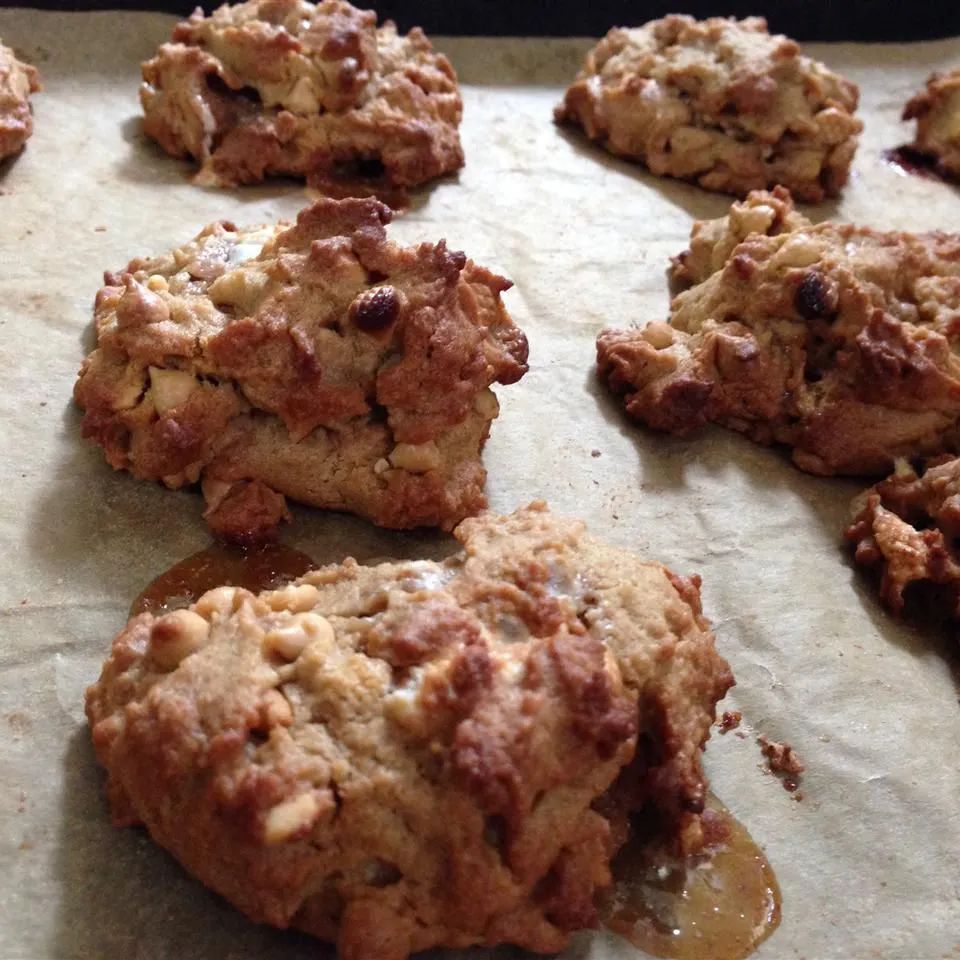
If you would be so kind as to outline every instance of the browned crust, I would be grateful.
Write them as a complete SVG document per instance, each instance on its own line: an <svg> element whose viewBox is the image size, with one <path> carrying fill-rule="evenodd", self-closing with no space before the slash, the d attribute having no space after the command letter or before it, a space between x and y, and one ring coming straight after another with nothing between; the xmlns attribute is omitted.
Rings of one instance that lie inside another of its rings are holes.
<svg viewBox="0 0 960 960"><path fill-rule="evenodd" d="M94 308L98 345L84 363L74 393L84 411L83 434L101 444L112 467L175 487L203 480L211 527L236 539L266 535L286 513L283 503L264 489L316 506L353 511L387 527L452 526L486 506L480 451L499 408L489 385L514 382L526 372L526 338L513 324L500 299L510 283L439 243L403 248L387 240L385 229L391 211L375 200L322 200L300 213L296 223L241 230L226 222L207 226L194 240L166 256L132 261L120 274L107 274Z"/></svg>
<svg viewBox="0 0 960 960"><path fill-rule="evenodd" d="M788 193L779 188L772 193L756 192L733 206L727 217L694 225L690 249L674 260L673 277L687 288L672 300L670 324L653 322L640 329L603 330L597 340L598 369L631 415L655 428L686 436L712 421L742 432L759 442L789 444L796 465L815 474L879 474L891 469L894 459L957 450L960 409L960 325L960 237L952 234L883 232L830 221L814 225L794 210Z"/></svg>
<svg viewBox="0 0 960 960"><path fill-rule="evenodd" d="M644 163L653 173L692 180L704 188L743 196L751 190L784 184L800 199L815 202L838 193L846 181L862 124L853 114L859 100L857 86L800 53L797 43L782 36L769 34L763 18L695 20L688 16L672 15L635 29L613 28L588 55L584 65L556 112L556 120L580 125L588 137L603 144L612 153Z"/></svg>
<svg viewBox="0 0 960 960"><path fill-rule="evenodd" d="M933 73L928 79L924 88L911 98L905 106L902 117L905 121L915 119L917 123L916 135L912 145L915 150L934 159L940 172L949 177L960 179L960 68L942 73Z"/></svg>
<svg viewBox="0 0 960 960"><path fill-rule="evenodd" d="M156 56L143 64L142 101L145 132L175 157L193 157L202 165L196 181L208 185L230 186L257 182L274 175L301 176L318 187L331 180L403 187L414 186L461 168L464 160L458 130L463 108L453 68L417 27L401 36L390 21L377 28L376 15L339 0L250 0L220 7L208 17L199 10L175 27L171 42L161 46Z"/></svg>
<svg viewBox="0 0 960 960"><path fill-rule="evenodd" d="M658 841L680 853L704 846L702 750L719 700L733 681L699 608L697 582L586 537L582 524L554 519L540 503L505 517L483 515L457 528L464 552L443 564L416 562L360 567L350 561L313 572L291 587L257 596L233 587L210 591L187 612L134 618L116 639L99 681L87 692L87 713L117 824L140 822L193 873L255 920L301 928L335 943L344 960L400 960L421 949L509 943L548 953L562 948L573 930L595 924L594 893L610 882L609 860L624 837L621 820L632 810L660 811Z"/></svg>
<svg viewBox="0 0 960 960"><path fill-rule="evenodd" d="M33 131L33 118L29 100L30 94L42 90L39 73L33 66L20 61L11 50L0 43L0 160L21 151Z"/></svg>

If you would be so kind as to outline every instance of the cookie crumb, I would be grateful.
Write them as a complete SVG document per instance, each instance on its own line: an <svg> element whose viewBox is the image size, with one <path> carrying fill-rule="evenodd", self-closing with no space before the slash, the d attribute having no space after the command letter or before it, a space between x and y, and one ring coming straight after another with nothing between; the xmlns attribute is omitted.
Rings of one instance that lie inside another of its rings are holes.
<svg viewBox="0 0 960 960"><path fill-rule="evenodd" d="M740 724L742 720L742 713L739 711L725 711L717 723L720 733L725 734L737 728Z"/></svg>
<svg viewBox="0 0 960 960"><path fill-rule="evenodd" d="M771 741L765 734L760 734L757 739L761 752L767 761L767 765L770 771L776 774L788 774L782 778L783 787L789 792L795 793L799 786L799 775L804 772L805 767L793 747L785 742Z"/></svg>
<svg viewBox="0 0 960 960"><path fill-rule="evenodd" d="M600 457L602 452L598 449L594 449L592 450L591 451L591 457L596 458Z"/></svg>

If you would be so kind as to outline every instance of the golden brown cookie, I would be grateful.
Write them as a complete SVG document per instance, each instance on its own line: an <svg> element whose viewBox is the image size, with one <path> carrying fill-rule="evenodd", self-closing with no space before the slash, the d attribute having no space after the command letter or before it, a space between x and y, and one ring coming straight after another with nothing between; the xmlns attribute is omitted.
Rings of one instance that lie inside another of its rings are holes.
<svg viewBox="0 0 960 960"><path fill-rule="evenodd" d="M385 237L391 211L376 200L321 200L300 213L296 222L240 230L226 221L207 226L196 238L168 255L134 260L121 273L107 273L94 307L98 346L84 362L74 393L84 411L83 434L101 444L112 466L175 488L202 481L210 525L235 540L267 535L285 514L284 496L317 506L354 512L390 528L437 525L447 529L486 506L480 452L499 407L490 385L517 381L526 371L527 343L500 300L511 283L439 243L402 248Z"/></svg>
<svg viewBox="0 0 960 960"><path fill-rule="evenodd" d="M898 462L895 472L857 498L853 507L854 518L846 533L846 538L854 547L857 562L880 574L880 591L883 601L894 614L902 614L906 601L905 591L912 585L925 585L935 587L941 600L945 599L950 616L960 620L960 555L957 551L957 539L960 535L960 458L946 458L919 472L905 461Z"/></svg>
<svg viewBox="0 0 960 960"><path fill-rule="evenodd" d="M14 53L0 42L0 160L19 152L33 132L33 119L29 101L30 94L42 90L38 71L32 66L19 61Z"/></svg>
<svg viewBox="0 0 960 960"><path fill-rule="evenodd" d="M343 0L248 0L237 4L224 4L207 17L199 9L174 29L171 43L162 44L156 56L143 64L141 92L145 132L175 157L194 157L201 165L198 184L224 186L258 182L272 175L291 175L321 186L330 179L403 187L414 186L463 167L463 156L458 129L463 108L454 71L446 57L436 53L419 27L402 36L389 20L378 28L375 12L358 9Z"/></svg>
<svg viewBox="0 0 960 960"><path fill-rule="evenodd" d="M588 537L581 523L556 519L538 502L507 517L487 515L466 521L455 531L464 551L443 563L422 561L360 566L351 560L309 573L294 585L258 595L231 586L211 590L186 611L134 617L116 639L99 681L87 692L87 713L117 824L142 823L186 868L256 921L302 929L337 944L340 960L400 960L422 949L510 943L546 953L562 949L572 931L595 924L594 892L610 883L609 860L627 835L627 814L643 809L660 831L655 841L688 853L702 847L705 785L700 759L718 701L733 682L700 609L698 582Z"/></svg>
<svg viewBox="0 0 960 960"><path fill-rule="evenodd" d="M945 175L960 179L960 68L941 74L933 73L927 81L925 88L915 95L906 105L903 112L903 120L915 119L917 123L916 137L912 146L918 152L935 160L938 168Z"/></svg>
<svg viewBox="0 0 960 960"><path fill-rule="evenodd" d="M653 322L640 329L604 330L597 340L598 369L632 416L655 428L685 436L711 420L739 431L759 442L789 444L798 467L816 474L880 474L890 469L896 458L960 450L960 235L886 232L829 221L814 225L794 210L789 194L780 187L771 193L755 192L733 205L727 217L695 224L689 249L673 260L673 281L688 288L673 298L669 323Z"/></svg>
<svg viewBox="0 0 960 960"><path fill-rule="evenodd" d="M616 155L640 161L655 174L691 180L707 189L743 195L752 190L780 184L790 188L798 198L813 202L837 193L846 181L862 124L853 114L858 102L858 87L800 52L797 43L783 36L769 34L763 18L695 20L690 16L672 15L635 29L613 28L588 55L584 65L556 112L557 121L574 123Z"/></svg>

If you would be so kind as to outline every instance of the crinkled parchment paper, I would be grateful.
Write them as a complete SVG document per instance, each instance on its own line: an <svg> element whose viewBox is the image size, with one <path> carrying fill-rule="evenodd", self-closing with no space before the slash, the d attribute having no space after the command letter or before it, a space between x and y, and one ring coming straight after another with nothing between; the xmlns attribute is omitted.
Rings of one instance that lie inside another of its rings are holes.
<svg viewBox="0 0 960 960"><path fill-rule="evenodd" d="M666 258L685 246L692 218L722 214L730 201L615 161L553 126L550 113L588 44L584 41L441 40L464 80L466 168L459 177L423 191L391 230L402 241L440 239L515 280L507 304L529 335L532 368L522 383L500 391L503 410L486 451L491 507L505 511L542 495L560 513L584 516L594 533L704 578L704 604L739 682L725 706L743 710L748 737L713 736L706 757L714 788L766 850L783 888L783 924L757 954L758 958L956 958L960 949L960 709L949 660L953 641L891 622L839 543L848 502L859 483L803 476L782 455L715 428L684 442L630 426L593 377L594 337L600 326L666 317ZM35 98L36 132L23 155L0 168L0 546L0 957L114 960L304 958L330 954L310 938L254 926L190 878L141 832L110 827L81 704L132 598L158 572L209 542L196 492L173 493L110 471L98 450L82 441L69 391L88 343L91 304L103 270L183 242L213 218L252 224L294 214L306 201L302 186L290 182L224 193L192 187L187 165L164 156L139 133L138 66L169 33L172 19L154 14L64 14L0 9L0 36L41 68L46 90ZM900 175L881 161L880 152L909 138L898 111L931 69L960 61L960 40L919 45L810 47L811 51L860 83L866 124L852 180L841 201L811 211L881 227L960 229L960 189ZM441 535L383 533L358 520L300 508L284 539L318 558L436 555L451 548ZM793 743L808 766L798 803L763 769L754 737L760 732ZM600 935L582 935L566 955L572 958L636 957L634 948Z"/></svg>

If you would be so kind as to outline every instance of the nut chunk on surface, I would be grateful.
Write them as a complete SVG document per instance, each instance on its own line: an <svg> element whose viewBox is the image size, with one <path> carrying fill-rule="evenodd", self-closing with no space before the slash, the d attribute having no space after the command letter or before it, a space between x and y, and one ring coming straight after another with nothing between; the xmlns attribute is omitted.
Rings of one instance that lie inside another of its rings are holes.
<svg viewBox="0 0 960 960"><path fill-rule="evenodd" d="M486 515L466 521L455 532L464 550L444 563L420 561L361 566L351 560L306 574L297 585L258 595L233 587L219 587L175 614L136 616L120 634L85 703L97 756L106 769L114 822L140 823L189 870L254 920L302 929L336 943L341 960L399 960L426 948L514 943L535 951L557 952L575 930L595 924L594 894L610 882L609 861L627 835L629 813L645 809L661 831L654 840L679 854L699 851L706 840L701 820L706 786L699 758L719 700L733 681L700 609L699 583L588 537L581 523L553 518L540 502L505 517Z"/></svg>
<svg viewBox="0 0 960 960"><path fill-rule="evenodd" d="M221 186L258 182L271 175L298 176L318 184L337 178L403 187L418 185L464 166L458 128L463 108L454 70L417 27L401 36L389 20L378 28L375 12L359 10L343 0L249 0L234 5L224 4L208 17L199 10L175 27L171 42L162 45L155 57L143 64L140 96L145 115L144 131L175 157L194 157L202 166L196 182Z"/></svg>
<svg viewBox="0 0 960 960"><path fill-rule="evenodd" d="M943 74L933 74L928 80L924 89L917 94L906 104L903 114L903 120L917 119L917 130L913 148L919 152L934 159L943 174L960 180L960 68Z"/></svg>
<svg viewBox="0 0 960 960"><path fill-rule="evenodd" d="M501 294L512 284L439 243L404 248L386 239L390 209L375 200L319 201L299 214L296 223L243 229L223 221L206 227L196 238L168 255L134 260L119 274L108 273L94 303L97 347L84 362L74 393L84 411L83 434L102 445L111 466L175 488L202 480L211 526L229 539L256 539L268 534L286 514L284 496L312 505L354 512L390 528L436 525L447 529L486 506L480 452L499 409L490 384L516 382L526 371L527 343L501 303Z"/></svg>
<svg viewBox="0 0 960 960"><path fill-rule="evenodd" d="M957 549L960 532L960 459L952 458L933 464L920 474L905 461L899 462L893 474L864 493L854 502L855 519L846 531L846 539L854 545L856 561L880 574L880 591L882 599L894 614L902 614L907 600L905 592L912 584L934 586L947 606L947 612L955 619L960 619L960 554Z"/></svg>
<svg viewBox="0 0 960 960"><path fill-rule="evenodd" d="M846 181L862 124L853 114L859 98L857 86L800 53L797 43L783 36L769 34L763 18L695 20L686 15L672 15L637 28L613 28L588 55L586 62L556 112L557 121L574 123L616 155L643 162L654 173L693 181L707 189L743 195L752 190L780 184L790 188L798 198L815 203L838 192Z"/></svg>
<svg viewBox="0 0 960 960"><path fill-rule="evenodd" d="M687 287L672 300L670 324L654 322L641 329L603 330L597 340L599 370L632 416L655 428L686 436L710 420L739 431L758 442L788 444L798 467L815 474L883 474L897 458L957 451L960 441L960 235L886 232L829 221L814 225L794 210L789 194L778 187L772 193L756 192L732 206L728 217L695 223L689 249L673 260L673 281Z"/></svg>
<svg viewBox="0 0 960 960"><path fill-rule="evenodd" d="M0 42L0 160L19 152L33 132L33 121L29 100L29 94L42 90L38 72L34 67L19 61L12 51Z"/></svg>

